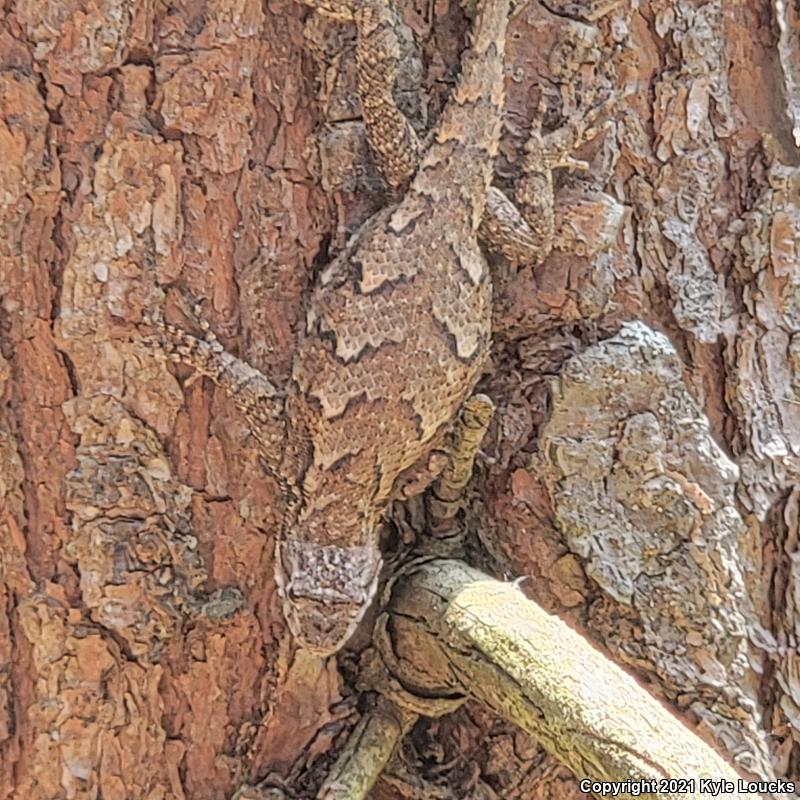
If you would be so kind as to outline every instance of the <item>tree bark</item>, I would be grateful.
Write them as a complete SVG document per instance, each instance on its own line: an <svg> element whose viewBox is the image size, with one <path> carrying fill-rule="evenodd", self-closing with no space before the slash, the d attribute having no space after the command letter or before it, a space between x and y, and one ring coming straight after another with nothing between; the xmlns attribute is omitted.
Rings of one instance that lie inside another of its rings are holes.
<svg viewBox="0 0 800 800"><path fill-rule="evenodd" d="M259 466L258 448L232 404L209 384L158 362L141 345L137 324L146 308L173 311L183 293L205 300L203 313L224 344L280 385L286 381L305 294L315 273L371 213L392 201L368 154L355 90L352 27L324 20L291 0L145 0L4 0L0 13L0 797L17 800L90 797L205 800L266 793L268 782L313 797L360 717L357 655L369 642L368 624L346 653L325 663L292 648L273 582L272 544L281 509L279 488ZM498 186L519 176L521 147L542 103L545 130L606 92L624 94L600 135L580 153L589 169L557 175L559 218L566 245L536 270L497 265L494 372L480 386L498 407L461 516L469 561L501 579L528 576L521 589L637 677L705 740L747 774L762 778L800 776L800 530L800 226L798 154L800 23L795 5L779 0L654 0L650 3L552 0L523 4L509 31L506 129L497 168ZM372 790L372 798L579 798L578 780L519 728L470 701L452 714L415 723ZM421 133L436 119L452 86L469 21L470 3L402 1L402 69L396 97ZM398 553L420 532L420 502L394 511L386 554ZM608 198L626 207L620 236L607 247Z"/></svg>

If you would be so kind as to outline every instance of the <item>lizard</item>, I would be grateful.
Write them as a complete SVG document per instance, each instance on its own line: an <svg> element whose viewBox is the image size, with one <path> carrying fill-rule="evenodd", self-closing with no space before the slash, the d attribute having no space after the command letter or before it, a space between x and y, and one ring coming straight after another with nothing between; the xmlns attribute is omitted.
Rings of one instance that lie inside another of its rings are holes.
<svg viewBox="0 0 800 800"><path fill-rule="evenodd" d="M359 91L370 144L390 186L406 188L401 198L366 221L335 259L321 271L311 294L287 389L283 395L255 369L224 351L212 334L200 340L169 324L157 324L159 345L171 359L185 362L220 385L243 411L255 436L267 447L260 435L267 417L281 413L287 442L276 470L288 501L275 547L275 578L289 629L300 646L325 658L337 652L353 633L376 594L382 564L378 525L392 500L424 490L444 468L449 434L487 365L491 342L492 278L478 236L512 261L541 262L553 245L552 167L568 163L566 153L593 133L583 121L571 126L571 135L532 135L520 210L491 184L501 131L504 96L504 50L511 0L481 0L457 84L427 140L422 145L391 96L397 66L394 11L389 0L304 0L331 17L356 21L356 56Z"/></svg>

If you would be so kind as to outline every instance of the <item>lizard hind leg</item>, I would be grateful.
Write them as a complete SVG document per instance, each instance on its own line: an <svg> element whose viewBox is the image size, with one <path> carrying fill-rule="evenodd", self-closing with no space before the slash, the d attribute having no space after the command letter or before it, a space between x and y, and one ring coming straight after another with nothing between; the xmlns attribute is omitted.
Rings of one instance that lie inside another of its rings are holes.
<svg viewBox="0 0 800 800"><path fill-rule="evenodd" d="M575 159L572 154L580 147L598 136L610 121L598 125L601 119L608 116L619 102L619 95L613 94L602 99L594 105L587 108L580 108L575 111L556 129L546 134L541 133L539 120L535 122L526 147L526 157L527 167L543 165L550 169L561 168L580 169L585 170L589 166L586 162Z"/></svg>
<svg viewBox="0 0 800 800"><path fill-rule="evenodd" d="M360 0L303 0L304 4L315 9L320 13L334 19L347 21L352 20L356 9L360 3Z"/></svg>
<svg viewBox="0 0 800 800"><path fill-rule="evenodd" d="M478 234L491 250L501 254L515 265L526 264L536 266L544 261L554 247L562 241L555 222L555 197L553 171L558 168L587 169L590 165L573 157L574 151L597 136L604 126L598 124L598 120L607 114L619 100L616 95L605 99L588 109L578 109L561 126L544 135L540 129L544 108L540 106L531 127L522 164L522 173L514 185L513 200L496 187L489 187L486 208Z"/></svg>

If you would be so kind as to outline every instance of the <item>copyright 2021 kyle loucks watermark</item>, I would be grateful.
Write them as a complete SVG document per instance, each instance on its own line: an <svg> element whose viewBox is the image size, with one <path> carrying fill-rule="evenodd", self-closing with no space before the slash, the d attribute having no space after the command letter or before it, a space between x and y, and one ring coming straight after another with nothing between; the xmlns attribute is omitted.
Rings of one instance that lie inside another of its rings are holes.
<svg viewBox="0 0 800 800"><path fill-rule="evenodd" d="M594 781L586 778L580 782L580 791L589 792L599 797L614 797L622 795L632 796L660 794L697 793L706 794L712 797L720 797L737 792L742 793L781 793L794 794L799 786L798 782L779 779L766 781L753 781L740 778L736 781L727 779L694 778L672 779L650 779L615 781Z"/></svg>

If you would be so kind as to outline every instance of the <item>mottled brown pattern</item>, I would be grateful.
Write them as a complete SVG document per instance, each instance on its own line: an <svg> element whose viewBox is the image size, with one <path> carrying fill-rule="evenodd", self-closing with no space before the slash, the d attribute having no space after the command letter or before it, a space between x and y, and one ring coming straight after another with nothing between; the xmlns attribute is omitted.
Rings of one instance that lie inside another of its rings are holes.
<svg viewBox="0 0 800 800"><path fill-rule="evenodd" d="M302 647L324 656L334 653L347 641L375 595L381 563L377 525L392 498L423 490L442 470L449 431L483 371L491 343L492 286L488 266L476 239L498 149L504 93L503 61L509 0L485 1L475 20L471 46L464 56L460 79L420 161L414 134L394 104L391 90L396 70L394 9L386 1L309 3L330 16L355 20L359 35L359 85L370 141L389 181L397 186L413 176L402 200L372 217L321 275L310 298L285 397L253 368L225 352L204 324L205 340L196 339L175 327L156 321L158 346L171 358L191 365L231 394L264 450L265 465L276 472L288 503L277 545L276 577L289 627ZM270 439L268 420L283 411L287 439L278 448Z"/></svg>
<svg viewBox="0 0 800 800"><path fill-rule="evenodd" d="M491 182L500 133L504 94L503 62L509 1L493 0L482 3L474 22L471 45L463 55L461 77L422 153L415 133L395 104L391 91L397 74L397 18L389 0L306 2L322 13L356 22L359 93L370 145L388 183L408 186L401 201L380 211L364 224L339 256L322 271L309 302L286 393L282 399L253 369L223 352L212 337L203 342L164 325L169 355L192 365L231 393L265 450L265 463L277 473L288 502L277 547L276 574L289 626L301 645L324 656L335 652L349 638L374 596L381 564L377 526L391 499L423 490L443 469L450 430L485 368L491 341L492 282L478 238L513 262L540 263L554 246L552 168L573 163L568 152L595 132L590 126L598 113L575 117L564 127L544 136L534 129L528 143L520 211ZM268 447L267 417L277 414L282 402L287 436L283 448Z"/></svg>
<svg viewBox="0 0 800 800"><path fill-rule="evenodd" d="M443 444L444 436L482 372L491 339L491 280L477 237L498 144L503 97L503 55L509 2L486 2L475 21L472 47L464 57L461 77L403 200L368 221L343 253L323 271L308 306L306 330L299 343L287 400L290 440L301 452L300 501L293 510L278 560L285 573L279 577L287 597L287 620L302 645L324 655L335 651L346 641L373 597L381 564L376 527L403 472L425 464L432 450ZM366 4L356 15L360 33L368 23L375 38L375 14L386 12L386 4ZM390 131L372 130L371 142L378 150Z"/></svg>

